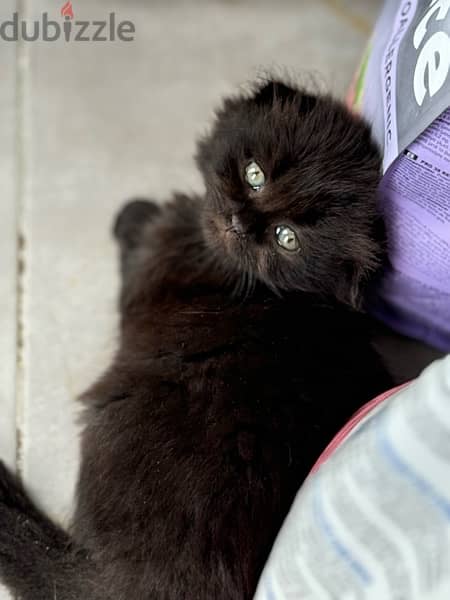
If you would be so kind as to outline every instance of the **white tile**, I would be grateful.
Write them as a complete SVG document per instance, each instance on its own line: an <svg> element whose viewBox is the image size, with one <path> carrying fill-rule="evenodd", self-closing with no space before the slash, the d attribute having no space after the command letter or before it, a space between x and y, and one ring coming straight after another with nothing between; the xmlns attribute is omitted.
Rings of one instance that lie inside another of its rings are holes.
<svg viewBox="0 0 450 600"><path fill-rule="evenodd" d="M77 18L95 19L115 10L118 19L132 19L137 27L135 43L32 43L31 61L31 189L27 214L27 279L25 313L26 368L24 430L24 472L27 481L48 511L65 521L70 513L77 462L76 396L101 373L116 345L116 255L109 233L113 215L126 197L146 193L161 198L175 188L190 190L201 187L192 159L195 137L203 131L220 96L253 76L263 67L281 67L300 74L311 71L320 73L325 88L344 93L365 43L365 36L321 2L217 1L144 1L96 3L86 0L73 2ZM45 10L57 19L59 7L49 0L32 4L35 14Z"/></svg>

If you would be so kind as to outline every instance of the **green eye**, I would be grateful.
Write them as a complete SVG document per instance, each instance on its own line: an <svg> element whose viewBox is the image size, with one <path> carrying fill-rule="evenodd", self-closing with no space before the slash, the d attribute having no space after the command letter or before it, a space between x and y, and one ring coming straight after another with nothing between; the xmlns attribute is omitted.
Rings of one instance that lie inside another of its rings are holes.
<svg viewBox="0 0 450 600"><path fill-rule="evenodd" d="M294 252L299 250L300 246L296 233L289 227L285 225L281 225L276 227L275 232L276 240L279 246L288 251Z"/></svg>
<svg viewBox="0 0 450 600"><path fill-rule="evenodd" d="M265 176L263 171L259 165L256 162L252 161L247 166L245 170L245 178L248 184L256 191L260 190L265 184Z"/></svg>

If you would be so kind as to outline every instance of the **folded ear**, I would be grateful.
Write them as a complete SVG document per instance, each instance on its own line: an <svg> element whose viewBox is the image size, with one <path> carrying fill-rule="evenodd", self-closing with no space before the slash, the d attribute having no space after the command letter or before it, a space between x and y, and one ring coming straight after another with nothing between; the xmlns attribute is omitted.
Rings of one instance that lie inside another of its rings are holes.
<svg viewBox="0 0 450 600"><path fill-rule="evenodd" d="M336 280L336 284L334 294L337 300L357 310L361 310L362 308L364 293L367 283L368 275L365 269L354 264L348 264L344 266L343 271Z"/></svg>
<svg viewBox="0 0 450 600"><path fill-rule="evenodd" d="M291 100L297 96L298 91L279 81L273 80L269 80L264 83L256 92L254 99L258 105L271 105L277 100L283 102L290 99Z"/></svg>
<svg viewBox="0 0 450 600"><path fill-rule="evenodd" d="M284 104L288 102L291 103L298 103L300 112L308 112L316 105L316 99L314 96L310 95L277 80L268 80L257 89L254 98L255 103L260 106L271 106L277 103Z"/></svg>

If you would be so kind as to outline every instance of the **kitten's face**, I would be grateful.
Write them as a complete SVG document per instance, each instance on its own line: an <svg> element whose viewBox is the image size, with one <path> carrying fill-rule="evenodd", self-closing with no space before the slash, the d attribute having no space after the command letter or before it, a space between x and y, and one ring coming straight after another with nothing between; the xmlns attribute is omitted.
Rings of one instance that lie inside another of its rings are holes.
<svg viewBox="0 0 450 600"><path fill-rule="evenodd" d="M366 125L350 114L339 104L328 98L316 98L275 82L269 82L249 97L227 99L218 115L211 134L200 142L197 160L204 176L207 190L204 219L204 233L211 251L223 259L247 281L261 280L274 290L298 289L332 295L354 305L358 299L360 285L378 263L381 241L376 234L375 194L380 172L379 156Z"/></svg>

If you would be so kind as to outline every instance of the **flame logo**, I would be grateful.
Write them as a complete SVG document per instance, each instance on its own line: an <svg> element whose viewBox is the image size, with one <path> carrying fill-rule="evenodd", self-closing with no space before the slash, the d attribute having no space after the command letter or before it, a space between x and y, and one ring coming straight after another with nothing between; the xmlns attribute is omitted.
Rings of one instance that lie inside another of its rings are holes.
<svg viewBox="0 0 450 600"><path fill-rule="evenodd" d="M69 17L70 19L74 19L74 14L72 4L73 3L69 0L62 6L61 11L61 16L64 17Z"/></svg>

